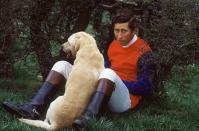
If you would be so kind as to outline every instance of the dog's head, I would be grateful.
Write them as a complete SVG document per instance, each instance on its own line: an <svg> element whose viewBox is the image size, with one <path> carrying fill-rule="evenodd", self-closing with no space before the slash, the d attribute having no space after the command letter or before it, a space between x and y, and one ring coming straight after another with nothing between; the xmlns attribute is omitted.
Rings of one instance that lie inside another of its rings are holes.
<svg viewBox="0 0 199 131"><path fill-rule="evenodd" d="M63 51L67 54L67 57L72 57L70 56L74 57L76 53L75 49L76 41L77 38L73 35L71 35L68 39L68 41L62 44Z"/></svg>
<svg viewBox="0 0 199 131"><path fill-rule="evenodd" d="M68 41L63 44L62 43L63 51L68 55L72 55L72 57L75 57L78 50L79 50L80 46L80 44L82 44L86 42L88 43L88 41L86 40L90 39L94 40L94 38L93 38L88 34L84 32L79 32L72 34L68 39Z"/></svg>

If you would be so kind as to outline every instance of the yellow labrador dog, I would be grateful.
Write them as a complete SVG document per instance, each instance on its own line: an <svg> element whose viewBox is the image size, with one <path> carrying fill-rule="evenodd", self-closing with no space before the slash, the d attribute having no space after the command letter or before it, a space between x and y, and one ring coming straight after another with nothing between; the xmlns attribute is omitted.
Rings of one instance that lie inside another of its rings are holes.
<svg viewBox="0 0 199 131"><path fill-rule="evenodd" d="M96 89L96 85L98 80L99 75L104 67L104 60L102 55L99 51L95 42L94 38L90 35L84 32L79 32L74 34L69 37L67 42L63 44L63 50L68 53L72 53L73 56L76 56L72 70L65 86L65 92L63 96L60 96L51 103L49 107L44 121L39 120L19 119L21 121L30 125L47 129L48 130L55 130L66 127L71 127L73 121L82 114L88 104L90 98Z"/></svg>

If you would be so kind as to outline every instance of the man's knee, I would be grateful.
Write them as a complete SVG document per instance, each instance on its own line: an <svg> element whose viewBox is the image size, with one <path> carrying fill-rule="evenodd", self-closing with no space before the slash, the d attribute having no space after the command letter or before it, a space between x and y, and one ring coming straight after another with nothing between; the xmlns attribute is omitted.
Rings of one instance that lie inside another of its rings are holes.
<svg viewBox="0 0 199 131"><path fill-rule="evenodd" d="M61 74L66 78L64 79L67 79L70 72L71 72L72 66L69 62L65 61L60 61L56 62L53 66L51 70L53 70Z"/></svg>
<svg viewBox="0 0 199 131"><path fill-rule="evenodd" d="M108 79L114 82L117 76L117 75L112 69L108 68L104 69L101 73L99 77L99 79L104 78Z"/></svg>

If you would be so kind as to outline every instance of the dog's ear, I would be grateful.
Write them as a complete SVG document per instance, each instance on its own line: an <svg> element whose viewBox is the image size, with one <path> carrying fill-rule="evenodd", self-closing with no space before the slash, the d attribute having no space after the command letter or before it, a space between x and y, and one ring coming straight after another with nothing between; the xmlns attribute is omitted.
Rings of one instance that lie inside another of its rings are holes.
<svg viewBox="0 0 199 131"><path fill-rule="evenodd" d="M78 51L80 47L81 37L82 36L76 36L75 49L76 53Z"/></svg>

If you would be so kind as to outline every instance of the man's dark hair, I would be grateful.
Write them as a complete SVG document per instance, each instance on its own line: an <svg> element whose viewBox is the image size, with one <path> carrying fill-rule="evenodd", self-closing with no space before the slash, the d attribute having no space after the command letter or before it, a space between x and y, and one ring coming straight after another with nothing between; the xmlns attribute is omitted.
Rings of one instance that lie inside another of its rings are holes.
<svg viewBox="0 0 199 131"><path fill-rule="evenodd" d="M115 24L118 23L124 23L128 22L129 24L129 28L133 31L137 26L136 22L136 18L132 10L128 9L120 9L116 11L115 15L113 15L112 20L112 26L113 28Z"/></svg>

